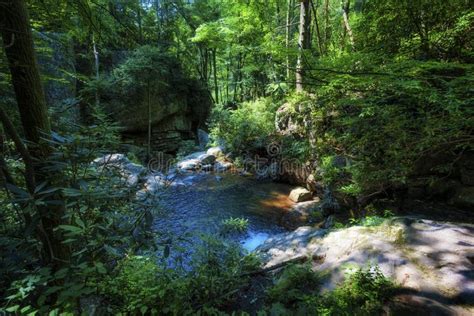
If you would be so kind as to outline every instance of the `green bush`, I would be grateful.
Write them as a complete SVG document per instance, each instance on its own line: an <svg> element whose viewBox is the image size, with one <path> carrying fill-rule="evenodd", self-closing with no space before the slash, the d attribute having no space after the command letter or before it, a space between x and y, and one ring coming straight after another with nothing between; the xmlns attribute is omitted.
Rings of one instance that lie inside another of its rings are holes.
<svg viewBox="0 0 474 316"><path fill-rule="evenodd" d="M239 104L238 108L234 110L226 108L221 105L217 105L212 111L210 123L211 131L210 135L216 145L220 142L224 142L225 146L235 154L239 155L245 153L254 151L264 149L268 141L269 136L273 134L275 130L274 124L275 112L278 106L272 102L271 98L264 98L251 102L246 102Z"/></svg>
<svg viewBox="0 0 474 316"><path fill-rule="evenodd" d="M312 271L310 266L304 265L294 265L285 268L273 286L268 291L267 310L273 315L332 315L337 316L348 315L379 315L384 305L391 298L395 285L383 275L377 267L371 267L364 269L360 269L348 276L345 282L333 291L320 294L320 286L324 278L323 274Z"/></svg>
<svg viewBox="0 0 474 316"><path fill-rule="evenodd" d="M229 244L215 238L205 237L201 246L195 254L187 268L183 269L168 267L153 256L128 256L120 261L110 276L100 284L101 295L111 303L108 312L123 312L131 314L147 313L154 315L174 315L193 314L200 311L212 311L217 312L230 310L239 294L240 290L249 284L249 277L245 277L245 273L257 269L259 262L255 256L251 255L243 256L240 247L234 244Z"/></svg>
<svg viewBox="0 0 474 316"><path fill-rule="evenodd" d="M286 268L276 280L274 285L268 291L268 300L274 303L278 302L288 308L293 309L297 309L300 303L304 302L306 296L317 295L321 284L321 276L311 270L311 265L292 265Z"/></svg>
<svg viewBox="0 0 474 316"><path fill-rule="evenodd" d="M343 285L328 294L324 295L320 303L319 311L329 315L380 315L384 305L391 296L395 287L393 283L382 274L378 267L371 267L373 268L360 269L353 274L345 281Z"/></svg>
<svg viewBox="0 0 474 316"><path fill-rule="evenodd" d="M313 151L317 154L325 182L346 194L356 196L367 195L401 187L419 172L421 159L430 160L430 173L447 175L453 172L454 160L461 153L473 150L472 131L474 111L471 105L474 101L468 90L473 77L473 66L450 63L411 61L400 61L392 64L387 63L382 66L368 65L367 71L380 73L381 75L357 75L345 74L329 76L329 83L317 89L317 98L305 97L305 107L310 107L311 115L303 111L300 115L307 123L305 134L314 146ZM335 167L332 161L335 156L347 157L347 164L342 167ZM350 64L356 63L359 58L364 58L360 65L364 65L366 57L352 56L353 60ZM346 57L338 62L348 61ZM443 159L438 159L440 152ZM347 67L341 64L342 69Z"/></svg>
<svg viewBox="0 0 474 316"><path fill-rule="evenodd" d="M187 293L187 283L185 279L181 279L175 270L162 268L157 264L158 258L142 256L128 256L120 262L109 277L101 285L101 294L111 300L111 306L115 306L118 311L134 314L143 314L148 313L156 315L159 314L171 314L176 311L185 311L192 308L185 298Z"/></svg>

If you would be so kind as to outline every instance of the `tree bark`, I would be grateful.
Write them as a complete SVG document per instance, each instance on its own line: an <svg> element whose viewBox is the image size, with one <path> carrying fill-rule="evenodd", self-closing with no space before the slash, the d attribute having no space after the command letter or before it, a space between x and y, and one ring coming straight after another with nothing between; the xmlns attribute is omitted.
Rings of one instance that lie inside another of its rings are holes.
<svg viewBox="0 0 474 316"><path fill-rule="evenodd" d="M150 161L151 157L151 148L152 128L152 122L151 107L151 103L150 84L150 75L148 75L147 88L147 100L148 120L148 130L147 149L147 162Z"/></svg>
<svg viewBox="0 0 474 316"><path fill-rule="evenodd" d="M212 51L213 66L214 82L215 96L215 100L216 104L219 103L219 91L217 75L217 63L216 58L217 60L216 53L216 49L215 47Z"/></svg>
<svg viewBox="0 0 474 316"><path fill-rule="evenodd" d="M312 0L310 1L312 10L313 13L315 26L317 39L318 43L318 47L320 52L321 57L324 54L322 37L321 36L320 29L317 16L317 11L314 5L314 1Z"/></svg>
<svg viewBox="0 0 474 316"><path fill-rule="evenodd" d="M290 47L291 31L291 25L293 17L293 14L294 0L287 0L287 5L286 26L286 48L287 52L286 61L286 76L287 80L289 80L291 75L290 70L291 67L290 62L290 56L289 51Z"/></svg>
<svg viewBox="0 0 474 316"><path fill-rule="evenodd" d="M33 45L33 40L27 8L24 0L5 0L0 3L0 30L2 37L5 51L9 66L22 124L26 139L29 143L28 151L35 163L34 170L36 182L40 183L49 180L42 171L45 161L52 149L43 139L52 133L47 113L47 108ZM36 230L42 243L44 260L46 264L51 264L54 270L59 269L69 258L69 250L62 242L62 236L57 230L57 226L61 224L65 209L63 202L58 205L39 206L37 210L40 220ZM55 196L54 199L61 202L61 196ZM47 175L51 178L55 175Z"/></svg>
<svg viewBox="0 0 474 316"><path fill-rule="evenodd" d="M342 6L343 17L344 25L348 35L352 50L354 50L355 46L355 43L353 33L349 23L349 14L350 4L350 0L342 0L341 4Z"/></svg>
<svg viewBox="0 0 474 316"><path fill-rule="evenodd" d="M325 11L325 50L326 54L328 50L328 46L331 38L331 32L330 15L329 0L325 0L324 13Z"/></svg>
<svg viewBox="0 0 474 316"><path fill-rule="evenodd" d="M92 35L93 53L94 57L95 73L96 80L99 81L99 69L99 52L98 52L96 43L95 38L93 33ZM100 102L100 98L98 90L96 88L95 94L95 98L96 106L99 106Z"/></svg>
<svg viewBox="0 0 474 316"><path fill-rule="evenodd" d="M304 56L305 50L310 49L310 34L309 29L311 24L311 20L309 4L310 0L300 0L300 16L299 29L298 52L298 57L296 71L296 91L301 93L304 89Z"/></svg>

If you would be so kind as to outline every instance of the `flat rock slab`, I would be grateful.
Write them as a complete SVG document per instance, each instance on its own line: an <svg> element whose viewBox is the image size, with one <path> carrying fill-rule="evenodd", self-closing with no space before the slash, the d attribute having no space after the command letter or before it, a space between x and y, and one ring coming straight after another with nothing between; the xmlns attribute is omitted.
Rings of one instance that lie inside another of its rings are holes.
<svg viewBox="0 0 474 316"><path fill-rule="evenodd" d="M398 218L386 222L380 226L370 227L355 226L334 231L324 234L325 231L307 227L273 237L257 249L267 267L286 261L299 255L318 255L326 257L323 262L314 265L314 269L329 272L329 277L323 287L325 289L333 289L343 281L345 274L362 267L378 265L383 273L404 288L410 289L419 293L426 293L449 300L455 300L461 304L472 304L474 300L474 224L458 224L411 218Z"/></svg>

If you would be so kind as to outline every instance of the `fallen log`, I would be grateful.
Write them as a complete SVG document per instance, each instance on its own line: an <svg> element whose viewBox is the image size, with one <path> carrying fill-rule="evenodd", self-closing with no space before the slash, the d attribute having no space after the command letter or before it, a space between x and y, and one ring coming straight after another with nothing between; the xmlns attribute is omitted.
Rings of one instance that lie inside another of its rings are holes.
<svg viewBox="0 0 474 316"><path fill-rule="evenodd" d="M242 274L239 276L252 276L261 274L265 274L272 271L285 267L286 265L293 264L303 263L309 261L307 260L311 259L311 261L323 261L325 257L325 255L321 255L313 254L312 256L306 255L301 255L268 267L259 269L259 270L248 272Z"/></svg>

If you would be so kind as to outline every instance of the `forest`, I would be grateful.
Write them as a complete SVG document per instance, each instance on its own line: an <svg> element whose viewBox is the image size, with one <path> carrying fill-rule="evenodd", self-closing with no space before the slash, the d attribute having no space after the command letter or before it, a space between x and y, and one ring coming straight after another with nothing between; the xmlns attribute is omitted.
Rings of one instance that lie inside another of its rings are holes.
<svg viewBox="0 0 474 316"><path fill-rule="evenodd" d="M474 315L474 2L465 0L0 0L0 219L0 315Z"/></svg>

